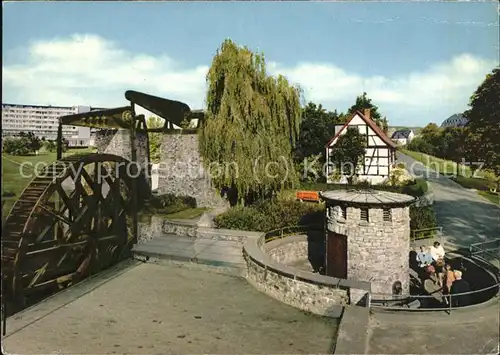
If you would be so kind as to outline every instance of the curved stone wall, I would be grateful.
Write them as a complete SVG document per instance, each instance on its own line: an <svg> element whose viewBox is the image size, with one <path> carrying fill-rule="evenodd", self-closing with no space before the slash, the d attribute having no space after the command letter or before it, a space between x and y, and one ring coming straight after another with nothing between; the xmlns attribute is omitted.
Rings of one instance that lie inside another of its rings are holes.
<svg viewBox="0 0 500 355"><path fill-rule="evenodd" d="M280 264L289 265L308 260L308 241L306 235L297 235L271 241L263 245L264 252L271 257L271 259Z"/></svg>
<svg viewBox="0 0 500 355"><path fill-rule="evenodd" d="M243 250L247 265L247 279L254 287L280 301L305 311L328 317L339 317L344 306L350 304L352 299L358 299L370 291L370 283L335 278L300 270L277 262L263 251L265 236L248 238Z"/></svg>

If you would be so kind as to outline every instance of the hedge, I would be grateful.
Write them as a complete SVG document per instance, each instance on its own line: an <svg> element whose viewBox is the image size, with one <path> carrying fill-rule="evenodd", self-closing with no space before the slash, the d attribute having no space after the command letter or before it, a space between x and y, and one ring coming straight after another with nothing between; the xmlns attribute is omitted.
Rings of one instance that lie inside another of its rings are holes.
<svg viewBox="0 0 500 355"><path fill-rule="evenodd" d="M239 206L234 207L224 213L217 216L214 221L217 228L259 231L266 232L272 230L290 226L305 225L315 225L322 226L324 222L325 209L323 204L303 203L298 201L268 200L252 205L243 207Z"/></svg>
<svg viewBox="0 0 500 355"><path fill-rule="evenodd" d="M467 188L474 189L481 191L490 191L490 189L494 189L497 185L498 184L494 181L488 180L480 178L471 178L460 176L456 176L452 178L452 179L463 187Z"/></svg>
<svg viewBox="0 0 500 355"><path fill-rule="evenodd" d="M146 202L145 207L145 212L153 213L158 214L169 214L174 213L188 209L197 207L196 199L192 197L183 195L177 196L173 194L162 194L164 195L153 196Z"/></svg>
<svg viewBox="0 0 500 355"><path fill-rule="evenodd" d="M405 186L402 187L400 192L406 194L416 197L420 197L424 195L424 194L428 192L428 185L426 180L419 178L417 178L413 184L409 184Z"/></svg>
<svg viewBox="0 0 500 355"><path fill-rule="evenodd" d="M217 228L259 231L265 232L290 226L305 225L312 225L323 226L325 215L325 208L323 204L304 203L296 201L280 201L272 200L245 207L239 206L234 207L224 213L217 216L214 221ZM433 208L429 206L419 207L412 205L410 208L410 230L417 230L429 228L433 228L438 226L436 216Z"/></svg>
<svg viewBox="0 0 500 355"><path fill-rule="evenodd" d="M4 197L13 197L17 195L14 192L10 191L3 191L1 196Z"/></svg>
<svg viewBox="0 0 500 355"><path fill-rule="evenodd" d="M410 230L417 230L430 228L434 228L438 226L435 212L433 207L429 206L417 207L413 205L410 208L410 219L411 217L410 226Z"/></svg>

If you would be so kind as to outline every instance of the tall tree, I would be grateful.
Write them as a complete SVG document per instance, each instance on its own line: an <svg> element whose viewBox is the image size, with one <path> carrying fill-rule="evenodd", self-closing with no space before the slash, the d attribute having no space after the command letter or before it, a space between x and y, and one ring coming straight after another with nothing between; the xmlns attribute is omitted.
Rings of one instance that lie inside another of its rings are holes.
<svg viewBox="0 0 500 355"><path fill-rule="evenodd" d="M470 109L463 113L469 121L467 125L471 135L475 136L474 141L478 142L476 149L476 155L477 159L484 162L486 168L492 169L498 177L500 174L500 80L500 68L495 68L488 74L483 82L477 89L471 97L469 105Z"/></svg>
<svg viewBox="0 0 500 355"><path fill-rule="evenodd" d="M478 158L478 151L480 151L482 143L482 134L475 132L471 132L470 128L466 126L464 129L465 130L464 135L465 135L464 140L464 146L463 148L464 152L464 156L466 163L470 168L472 172L473 176L482 163L480 158Z"/></svg>
<svg viewBox="0 0 500 355"><path fill-rule="evenodd" d="M442 135L442 144L441 148L442 150L439 155L443 158L456 162L456 175L460 175L459 163L460 165L465 155L465 134L466 130L461 127L448 127L443 130Z"/></svg>
<svg viewBox="0 0 500 355"><path fill-rule="evenodd" d="M353 183L355 175L358 171L359 166L366 153L366 147L367 139L365 135L361 134L356 127L349 127L346 132L346 133L340 136L335 144L331 157L331 161L334 166L334 169L347 177L349 184Z"/></svg>
<svg viewBox="0 0 500 355"><path fill-rule="evenodd" d="M427 154L434 155L442 157L443 147L443 138L442 129L434 123L430 123L421 130L420 138L427 143L428 146L432 147Z"/></svg>
<svg viewBox="0 0 500 355"><path fill-rule="evenodd" d="M239 201L243 202L246 197L256 195L260 197L279 189L285 184L294 184L297 180L297 173L293 170L292 153L298 138L301 120L300 89L293 86L283 76L271 77L266 74L265 57L261 54L251 52L248 48L239 46L229 39L224 41L214 57L207 75L208 89L206 101L207 107L205 120L200 131L199 147L204 163L211 173L214 185L221 189L229 188L236 193ZM218 169L214 173L214 164Z"/></svg>
<svg viewBox="0 0 500 355"><path fill-rule="evenodd" d="M411 142L405 147L409 150L415 151L430 155L434 154L434 147L426 140L420 136L418 136L411 140Z"/></svg>
<svg viewBox="0 0 500 355"><path fill-rule="evenodd" d="M357 96L355 104L348 110L348 113L351 114L357 111L364 113L364 109L371 109L371 118L386 134L388 129L388 122L386 118L381 116L378 106L372 103L372 100L368 97L366 92L363 92L363 95Z"/></svg>
<svg viewBox="0 0 500 355"><path fill-rule="evenodd" d="M339 117L336 111L330 112L323 108L321 104L317 105L311 102L310 102L302 109L302 120L299 138L295 151L295 157L298 162L302 162L305 158L320 154L324 162L325 150L325 145L328 141L333 136L335 124L341 124L338 121Z"/></svg>

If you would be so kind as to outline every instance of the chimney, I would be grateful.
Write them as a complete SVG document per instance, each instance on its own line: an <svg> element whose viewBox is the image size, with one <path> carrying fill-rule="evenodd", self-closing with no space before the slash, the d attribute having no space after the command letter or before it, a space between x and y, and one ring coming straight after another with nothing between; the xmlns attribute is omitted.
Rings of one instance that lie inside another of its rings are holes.
<svg viewBox="0 0 500 355"><path fill-rule="evenodd" d="M364 115L366 119L371 120L371 109L369 108L365 108L364 111Z"/></svg>

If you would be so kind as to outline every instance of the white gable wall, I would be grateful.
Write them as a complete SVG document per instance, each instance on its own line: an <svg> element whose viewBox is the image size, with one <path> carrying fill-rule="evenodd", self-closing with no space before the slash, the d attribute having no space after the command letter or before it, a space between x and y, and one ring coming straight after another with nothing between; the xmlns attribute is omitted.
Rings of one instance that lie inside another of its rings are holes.
<svg viewBox="0 0 500 355"><path fill-rule="evenodd" d="M348 124L348 126L341 131L339 137L346 133L349 127L357 127L362 135L363 134L368 136L367 146L363 164L359 165L358 176L358 180L367 180L373 184L377 184L381 183L388 178L393 162L393 148L387 145L363 119L357 114L356 114ZM330 156L338 140L338 136L330 144L327 149L328 163L331 163ZM332 170L329 164L326 170L328 183L334 183L328 178ZM347 183L347 179L344 176L339 183Z"/></svg>

